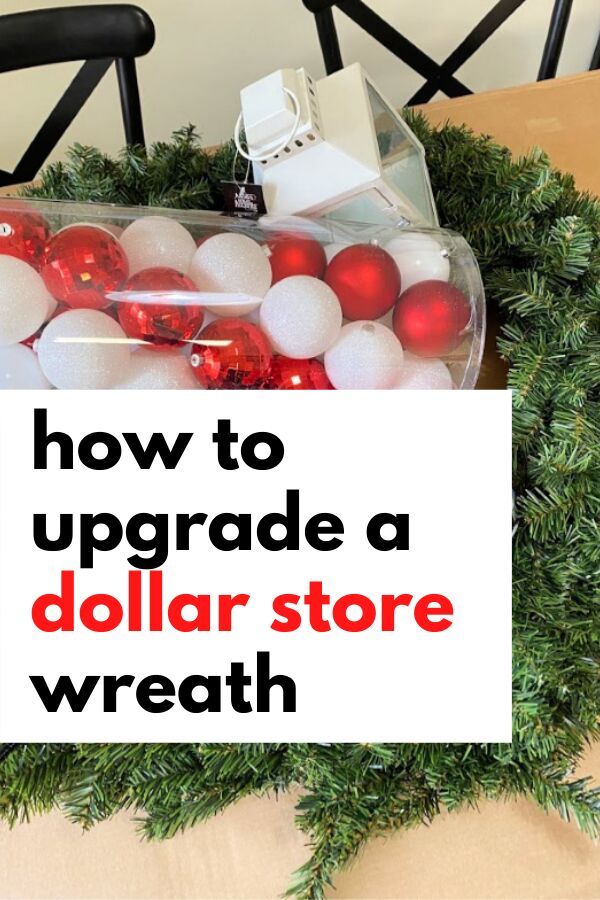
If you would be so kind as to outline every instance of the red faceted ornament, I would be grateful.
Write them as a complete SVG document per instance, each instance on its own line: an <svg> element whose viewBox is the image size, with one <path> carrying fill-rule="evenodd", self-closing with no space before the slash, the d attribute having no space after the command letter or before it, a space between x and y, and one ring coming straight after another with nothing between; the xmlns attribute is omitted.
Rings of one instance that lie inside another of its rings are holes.
<svg viewBox="0 0 600 900"><path fill-rule="evenodd" d="M50 228L46 219L22 201L12 200L3 202L0 206L0 255L8 255L23 260L38 270L42 262L47 241L50 235Z"/></svg>
<svg viewBox="0 0 600 900"><path fill-rule="evenodd" d="M327 376L323 364L315 359L293 359L283 356L275 356L272 361L270 375L265 384L265 388L289 390L334 390L333 386Z"/></svg>
<svg viewBox="0 0 600 900"><path fill-rule="evenodd" d="M471 314L470 304L467 298L460 290L444 281L436 280L428 280L413 285L401 295L394 311L393 328L404 349L423 357L436 357L445 355L457 347L462 339L462 333L469 323Z"/></svg>
<svg viewBox="0 0 600 900"><path fill-rule="evenodd" d="M324 275L327 264L325 252L322 246L312 238L301 235L289 233L280 233L268 239L267 244L272 272L272 280L273 284L287 277L297 275L307 275L321 279Z"/></svg>
<svg viewBox="0 0 600 900"><path fill-rule="evenodd" d="M125 252L118 241L110 232L99 226L82 224L66 227L53 236L48 242L41 274L48 289L55 298L72 308L83 308L102 309L111 303L105 294L121 289L130 271Z"/></svg>
<svg viewBox="0 0 600 900"><path fill-rule="evenodd" d="M183 293L197 290L195 284L186 276L174 269L167 267L154 267L138 271L125 284L123 290L128 291L140 292L140 298L128 299L118 303L118 318L122 328L129 337L144 341L148 349L165 349L174 348L198 335L204 318L204 312L201 306L185 304L185 297L176 297L172 301L168 295L172 292ZM165 292L164 302L159 302L154 298L143 296L149 293Z"/></svg>
<svg viewBox="0 0 600 900"><path fill-rule="evenodd" d="M401 282L399 270L392 256L381 248L370 244L360 244L345 248L335 255L326 269L325 280L336 294L342 307L343 315L349 320L377 319L386 313L396 301L400 292Z"/></svg>
<svg viewBox="0 0 600 900"><path fill-rule="evenodd" d="M194 346L191 361L194 373L203 387L216 388L239 387L251 387L265 380L269 374L271 363L271 352L267 339L257 326L240 318L222 318L214 321L204 328Z"/></svg>

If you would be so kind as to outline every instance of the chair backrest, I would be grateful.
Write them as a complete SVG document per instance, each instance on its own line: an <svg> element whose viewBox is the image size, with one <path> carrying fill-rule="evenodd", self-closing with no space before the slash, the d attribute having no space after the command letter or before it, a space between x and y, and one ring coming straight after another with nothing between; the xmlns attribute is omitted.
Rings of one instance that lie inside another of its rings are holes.
<svg viewBox="0 0 600 900"><path fill-rule="evenodd" d="M425 79L424 85L406 102L407 106L427 102L440 90L450 97L454 97L472 93L454 74L526 0L499 0L442 64L437 63L395 28L383 19L361 0L303 0L304 5L315 17L319 39L328 75L344 67L333 15L333 7L337 8ZM573 0L555 0L537 79L544 80L555 76L567 28ZM600 38L589 69L600 68Z"/></svg>
<svg viewBox="0 0 600 900"><path fill-rule="evenodd" d="M126 143L145 145L135 59L149 52L155 41L154 23L145 11L135 6L124 4L108 4L34 10L29 12L0 16L0 73L62 62L84 61L82 66L34 138L13 172L0 171L0 187L32 180L111 65L116 65Z"/></svg>

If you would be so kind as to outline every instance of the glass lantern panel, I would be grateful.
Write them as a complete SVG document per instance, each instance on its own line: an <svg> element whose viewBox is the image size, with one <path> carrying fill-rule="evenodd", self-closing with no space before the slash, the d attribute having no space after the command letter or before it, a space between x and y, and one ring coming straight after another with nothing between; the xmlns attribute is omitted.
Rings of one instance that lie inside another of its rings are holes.
<svg viewBox="0 0 600 900"><path fill-rule="evenodd" d="M397 207L390 205L390 201L379 191L375 188L371 188L350 199L343 201L326 212L323 217L337 222L364 223L376 225L389 225L399 226L408 224L408 220L402 216Z"/></svg>
<svg viewBox="0 0 600 900"><path fill-rule="evenodd" d="M390 108L367 79L366 83L381 161L383 177L398 194L406 198L407 203L418 211L422 220L418 224L426 224L437 226L438 222L431 190L423 149L408 127L394 110Z"/></svg>

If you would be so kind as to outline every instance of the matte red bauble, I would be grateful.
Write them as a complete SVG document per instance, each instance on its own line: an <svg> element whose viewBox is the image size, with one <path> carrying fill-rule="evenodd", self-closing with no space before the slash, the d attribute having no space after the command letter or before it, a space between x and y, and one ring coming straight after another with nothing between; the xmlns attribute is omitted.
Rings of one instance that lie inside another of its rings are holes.
<svg viewBox="0 0 600 900"><path fill-rule="evenodd" d="M42 262L47 241L50 235L50 227L44 217L28 208L26 204L11 200L6 206L2 204L0 208L0 255L8 255L23 260L38 270Z"/></svg>
<svg viewBox="0 0 600 900"><path fill-rule="evenodd" d="M393 317L393 328L404 349L423 357L436 357L445 355L457 347L462 339L462 333L469 323L471 312L468 299L460 290L444 281L434 280L427 280L414 285L400 296Z"/></svg>
<svg viewBox="0 0 600 900"><path fill-rule="evenodd" d="M166 302L152 302L152 297L145 300L144 293L165 292L188 292L196 290L195 284L186 276L174 269L167 267L154 267L138 271L126 282L123 290L141 292L141 298L128 300L118 304L118 318L123 329L129 337L144 341L149 349L163 349L175 348L183 342L196 337L200 330L204 317L203 308L197 305L188 305L183 302L185 298L169 302L169 296L164 297Z"/></svg>
<svg viewBox="0 0 600 900"><path fill-rule="evenodd" d="M315 359L293 359L283 356L275 356L272 361L270 375L265 385L266 388L285 390L333 390L333 387L327 376L323 364Z"/></svg>
<svg viewBox="0 0 600 900"><path fill-rule="evenodd" d="M215 388L232 387L251 387L266 379L269 373L271 364L271 351L266 337L256 325L239 318L223 318L214 321L204 328L194 346L191 361L194 373L203 387Z"/></svg>
<svg viewBox="0 0 600 900"><path fill-rule="evenodd" d="M300 235L282 233L270 238L267 243L270 253L269 259L271 264L273 284L287 277L298 275L307 275L318 278L323 278L327 263L325 252L322 246L314 239Z"/></svg>
<svg viewBox="0 0 600 900"><path fill-rule="evenodd" d="M339 299L345 318L352 320L377 319L386 313L393 305L399 296L401 285L400 274L394 259L385 250L370 244L360 244L343 249L334 256L326 269L325 280L334 291Z"/></svg>
<svg viewBox="0 0 600 900"><path fill-rule="evenodd" d="M124 251L117 239L105 229L92 225L82 225L67 226L52 237L48 242L41 274L50 293L58 300L73 308L101 309L109 305L110 301L106 297L107 293L121 289L129 273L128 261Z"/></svg>

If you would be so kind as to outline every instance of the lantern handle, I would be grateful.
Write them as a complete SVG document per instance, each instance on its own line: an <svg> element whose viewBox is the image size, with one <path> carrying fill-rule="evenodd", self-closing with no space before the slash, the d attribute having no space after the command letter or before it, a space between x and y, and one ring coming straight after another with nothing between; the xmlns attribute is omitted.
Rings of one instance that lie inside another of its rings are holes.
<svg viewBox="0 0 600 900"><path fill-rule="evenodd" d="M286 87L283 87L283 91L291 98L295 111L295 119L291 131L281 143L268 153L255 155L249 153L242 148L240 139L240 135L243 119L243 112L240 112L234 130L234 141L238 154L250 162L262 162L273 158L283 151L294 138L298 130L301 116L301 108L298 98L294 92Z"/></svg>

